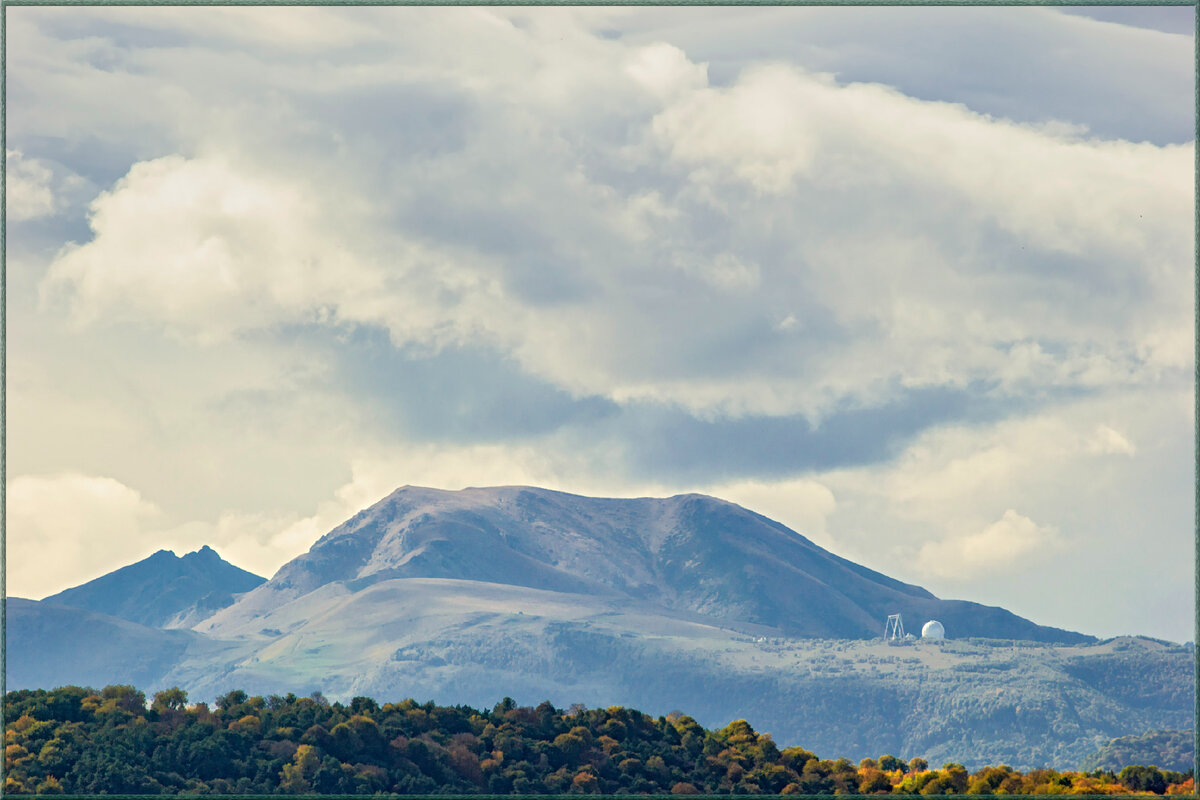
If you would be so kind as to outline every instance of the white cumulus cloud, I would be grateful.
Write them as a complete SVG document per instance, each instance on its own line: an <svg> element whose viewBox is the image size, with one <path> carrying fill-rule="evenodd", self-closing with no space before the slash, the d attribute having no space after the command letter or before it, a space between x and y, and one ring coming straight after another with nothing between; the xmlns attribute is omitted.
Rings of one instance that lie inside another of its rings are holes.
<svg viewBox="0 0 1200 800"><path fill-rule="evenodd" d="M64 296L76 321L87 324L102 317L162 320L181 332L211 339L223 338L240 329L267 327L319 308L322 296L367 292L370 281L345 245L328 237L321 229L320 206L309 193L293 183L264 178L219 157L193 158L170 156L134 165L122 180L91 202L92 241L67 246L54 261L43 284L43 296L52 302Z"/></svg>
<svg viewBox="0 0 1200 800"><path fill-rule="evenodd" d="M918 552L917 563L922 571L930 575L958 579L970 578L986 573L1004 572L1018 566L1023 559L1039 559L1050 555L1061 546L1058 533L1053 527L1039 524L1009 508L1001 518L979 531L947 539L925 543Z"/></svg>
<svg viewBox="0 0 1200 800"><path fill-rule="evenodd" d="M53 214L56 208L55 194L52 187L53 177L52 170L35 158L27 158L20 151L8 149L6 153L6 214L9 221L18 222L46 216Z"/></svg>
<svg viewBox="0 0 1200 800"><path fill-rule="evenodd" d="M19 475L9 480L6 490L7 588L10 595L38 598L86 581L144 557L162 547L151 526L162 517L160 509L134 489L110 477L65 472L45 475Z"/></svg>

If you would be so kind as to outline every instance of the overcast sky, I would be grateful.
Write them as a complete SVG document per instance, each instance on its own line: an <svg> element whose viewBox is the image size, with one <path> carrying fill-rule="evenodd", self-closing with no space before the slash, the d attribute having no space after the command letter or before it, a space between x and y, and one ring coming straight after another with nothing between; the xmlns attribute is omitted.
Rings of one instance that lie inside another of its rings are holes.
<svg viewBox="0 0 1200 800"><path fill-rule="evenodd" d="M831 551L947 597L997 604L1038 622L1104 636L1135 632L1185 642L1193 631L1193 9L909 8L9 8L7 14L8 594L39 598L169 547L181 554L208 543L235 564L267 576L345 518L405 483L444 488L528 483L594 496L714 494L778 519Z"/></svg>

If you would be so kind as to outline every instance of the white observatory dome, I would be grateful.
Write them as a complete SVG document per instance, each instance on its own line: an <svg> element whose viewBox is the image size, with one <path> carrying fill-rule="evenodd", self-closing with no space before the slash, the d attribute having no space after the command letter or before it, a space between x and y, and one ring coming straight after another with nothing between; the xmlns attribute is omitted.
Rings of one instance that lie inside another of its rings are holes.
<svg viewBox="0 0 1200 800"><path fill-rule="evenodd" d="M941 639L945 637L945 630L943 624L936 620L931 620L926 622L921 631L921 637L927 639Z"/></svg>

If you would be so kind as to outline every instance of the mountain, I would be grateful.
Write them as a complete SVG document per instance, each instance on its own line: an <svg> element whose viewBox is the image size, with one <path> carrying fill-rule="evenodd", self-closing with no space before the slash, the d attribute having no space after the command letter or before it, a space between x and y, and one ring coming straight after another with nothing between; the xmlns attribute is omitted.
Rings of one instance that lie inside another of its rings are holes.
<svg viewBox="0 0 1200 800"><path fill-rule="evenodd" d="M709 728L743 717L784 745L798 744L833 757L923 756L932 762L1072 767L1115 737L1190 726L1193 691L1191 648L1136 637L1105 641L1035 624L1002 609L944 599L833 555L780 524L728 502L695 494L662 499L596 499L524 487L442 491L405 486L340 525L260 585L183 631L162 631L45 603L9 616L9 675L66 682L91 682L85 650L62 644L92 629L127 648L163 654L150 668L131 663L110 682L135 682L148 692L178 684L195 700L211 700L235 688L262 695L320 691L337 701L363 694L383 702L407 698L488 708L507 695L526 705L622 705L658 715L681 709ZM902 613L910 630L933 617L943 622L949 639L889 647L880 637L889 613ZM118 668L123 657L114 646L103 657Z"/></svg>
<svg viewBox="0 0 1200 800"><path fill-rule="evenodd" d="M201 638L191 631L157 629L108 615L10 596L6 601L7 686L10 690L25 688L52 688L69 684L99 686L110 684L151 685L177 665L192 642Z"/></svg>
<svg viewBox="0 0 1200 800"><path fill-rule="evenodd" d="M763 625L787 636L863 639L879 636L888 614L901 613L912 623L938 618L952 635L1064 643L1095 641L1090 636L1038 625L999 608L937 598L924 589L900 582L830 553L785 526L724 500L692 494L662 499L599 499L528 487L469 489L456 492L404 486L324 536L305 554L284 565L273 578L197 628L212 634L273 610L323 586L339 583L353 593L386 580L421 578L448 579L495 583L625 601L726 623Z"/></svg>
<svg viewBox="0 0 1200 800"><path fill-rule="evenodd" d="M83 584L44 598L45 603L74 607L115 617L155 628L188 628L234 602L235 596L247 592L264 583L265 579L226 562L210 547L204 546L200 550L178 557L170 550L161 550L145 559Z"/></svg>

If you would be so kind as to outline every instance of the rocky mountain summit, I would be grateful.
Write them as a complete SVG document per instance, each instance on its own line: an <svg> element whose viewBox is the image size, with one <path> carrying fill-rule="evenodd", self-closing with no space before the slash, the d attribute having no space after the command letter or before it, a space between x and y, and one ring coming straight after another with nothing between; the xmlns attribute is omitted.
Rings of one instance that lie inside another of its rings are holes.
<svg viewBox="0 0 1200 800"><path fill-rule="evenodd" d="M221 609L232 604L237 596L262 584L265 579L226 562L208 545L179 557L169 550L160 550L145 559L83 584L44 598L43 603L70 606L157 628L189 628Z"/></svg>

